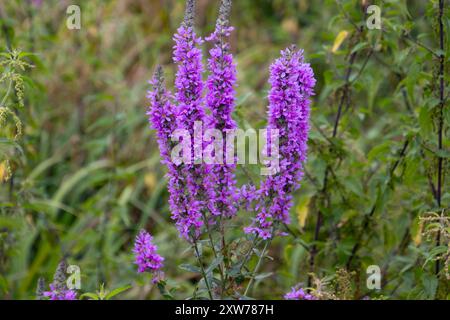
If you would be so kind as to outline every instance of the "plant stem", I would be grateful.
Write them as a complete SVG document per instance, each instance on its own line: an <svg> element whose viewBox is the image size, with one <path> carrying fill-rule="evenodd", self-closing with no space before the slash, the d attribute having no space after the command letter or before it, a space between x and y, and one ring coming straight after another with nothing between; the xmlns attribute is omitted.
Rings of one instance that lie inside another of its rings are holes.
<svg viewBox="0 0 450 320"><path fill-rule="evenodd" d="M255 235L255 237L250 248L244 258L241 264L240 271L241 271L243 266L246 264L249 259L251 255L251 254L256 246L257 241L257 237Z"/></svg>
<svg viewBox="0 0 450 320"><path fill-rule="evenodd" d="M228 280L228 275L226 270L228 269L227 263L228 259L228 251L226 247L225 228L225 223L220 215L219 220L219 225L221 237L221 242L222 246L221 250L223 258L223 260L220 265L220 270L222 285L221 295L221 299L223 299L223 296L226 289L226 283Z"/></svg>
<svg viewBox="0 0 450 320"><path fill-rule="evenodd" d="M444 71L445 67L444 52L444 29L442 20L444 12L444 0L439 0L439 12L438 16L440 45L439 66L439 78L440 82L439 89L440 106L438 123L438 146L440 152L443 148L443 114L445 91ZM443 157L438 155L438 169L437 186L436 190L437 194L437 202L439 209L441 206L442 182ZM435 270L435 274L438 275L440 271L440 261L436 259ZM440 246L441 234L439 230L436 237L436 246Z"/></svg>
<svg viewBox="0 0 450 320"><path fill-rule="evenodd" d="M199 263L201 269L202 275L205 281L205 284L207 288L208 292L208 294L211 300L214 300L212 294L212 293L207 277L203 264L202 260L200 256L196 240L194 240L194 247L197 259Z"/></svg>
<svg viewBox="0 0 450 320"><path fill-rule="evenodd" d="M339 124L341 119L343 106L348 97L350 89L350 78L357 55L357 52L350 53L348 65L345 75L345 84L342 93L338 108L333 128L332 138L335 138L337 136ZM310 273L313 273L315 268L315 258L317 254L317 245L314 243L319 240L320 230L322 226L323 220L323 212L319 209L317 213L313 244L310 250L310 259L309 261ZM328 164L325 171L322 190L320 192L321 194L326 195L328 186L328 178L330 167ZM310 286L312 281L311 274L308 277L308 286ZM350 52L353 50L350 48Z"/></svg>
<svg viewBox="0 0 450 320"><path fill-rule="evenodd" d="M361 246L361 242L363 237L366 233L369 226L370 221L377 209L378 198L373 205L369 213L365 215L361 232L358 234L357 239L352 249L350 256L347 261L346 268L349 269L353 260L356 256L358 251ZM405 141L403 146L400 152L399 157L395 162L391 168L389 172L389 177L384 188L388 187L392 180L395 171L398 166L405 155L410 142L411 141L407 138ZM385 188L380 196L383 197L386 191Z"/></svg>
<svg viewBox="0 0 450 320"><path fill-rule="evenodd" d="M259 269L266 251L271 241L272 240L268 240L265 245L260 255L256 266L252 273L252 275L244 293L244 295L245 297L252 286L254 281L255 276Z"/></svg>
<svg viewBox="0 0 450 320"><path fill-rule="evenodd" d="M212 237L212 233L209 227L209 225L205 214L204 213L202 214L205 225L207 229L208 236L210 244L211 245L214 257L217 258L218 256L217 252L215 248L214 242ZM224 270L222 263L219 266L219 270L221 281L222 288L221 293L221 298L223 298L223 292L225 288ZM221 225L221 220L219 217L219 225Z"/></svg>
<svg viewBox="0 0 450 320"><path fill-rule="evenodd" d="M408 34L404 34L403 36L405 39L410 41L426 50L434 56L439 58L439 55L430 48L425 45L417 40L413 38L409 35Z"/></svg>

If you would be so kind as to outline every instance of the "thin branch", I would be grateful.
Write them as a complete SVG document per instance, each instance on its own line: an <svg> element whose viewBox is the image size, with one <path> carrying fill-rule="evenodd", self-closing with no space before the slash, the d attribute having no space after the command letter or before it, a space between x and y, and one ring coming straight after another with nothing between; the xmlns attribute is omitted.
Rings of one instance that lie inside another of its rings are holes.
<svg viewBox="0 0 450 320"><path fill-rule="evenodd" d="M354 22L348 14L346 10L343 8L342 3L338 0L336 0L336 4L337 4L341 12L349 23L354 27L356 31L360 33L361 31L357 24Z"/></svg>
<svg viewBox="0 0 450 320"><path fill-rule="evenodd" d="M345 84L342 93L340 102L338 108L338 113L337 113L334 125L333 131L332 138L336 137L338 132L338 128L341 118L343 105L347 99L349 93L350 85L349 79L352 71L353 65L355 61L358 52L354 52L350 54L349 62L349 66L347 69L345 77Z"/></svg>
<svg viewBox="0 0 450 320"><path fill-rule="evenodd" d="M248 296L247 295L249 291L252 287L255 277L257 273L258 272L268 247L269 247L271 240L267 240L263 249L263 250L260 255L256 266L252 273L250 280L244 292L244 296Z"/></svg>
<svg viewBox="0 0 450 320"><path fill-rule="evenodd" d="M342 109L348 97L350 89L350 78L357 55L357 52L351 52L353 48L349 48L350 54L348 62L348 66L346 70L345 77L345 83L342 92L333 128L333 132L331 138L335 138L337 136L339 124L342 114ZM317 212L316 224L314 233L313 244L310 251L310 257L309 266L310 270L309 274L313 273L315 268L315 258L318 251L316 242L319 240L320 230L322 226L323 220L323 214L320 208ZM328 183L328 177L330 169L330 165L327 165L324 176L323 187L320 193L324 195L327 193ZM308 286L312 286L311 285L312 278L310 274L308 277ZM330 141L333 139L326 139Z"/></svg>
<svg viewBox="0 0 450 320"><path fill-rule="evenodd" d="M194 248L198 262L200 266L203 277L204 278L208 293L209 296L212 301L213 299L212 292L209 284L205 270L203 264L198 248L196 239L195 241L194 239Z"/></svg>
<svg viewBox="0 0 450 320"><path fill-rule="evenodd" d="M433 50L427 46L420 42L416 39L412 38L409 34L403 34L402 37L410 41L426 50L433 55L438 58L440 58L440 55L438 54ZM442 1L444 0L439 0Z"/></svg>
<svg viewBox="0 0 450 320"><path fill-rule="evenodd" d="M444 0L439 0L439 12L438 16L439 30L439 41L440 45L439 66L439 78L440 82L439 89L440 106L438 123L438 147L441 152L443 149L443 129L444 123L443 118L443 114L445 94L445 83L444 72L445 68L444 49L444 28L443 24L444 4ZM439 209L441 206L441 201L443 177L443 162L444 160L442 156L438 156L438 169L437 186L436 190L437 194L437 202ZM435 274L438 275L440 271L440 261L436 259L435 270ZM441 234L439 230L436 237L436 246L440 246Z"/></svg>
<svg viewBox="0 0 450 320"><path fill-rule="evenodd" d="M355 83L362 74L368 63L373 53L373 49L371 49L368 53L364 62L361 68L356 76L351 82L351 84Z"/></svg>
<svg viewBox="0 0 450 320"><path fill-rule="evenodd" d="M366 233L370 221L377 209L378 201L375 201L369 213L365 215L362 228L360 233L358 234L357 239L353 247L350 255L347 261L346 265L347 269L350 269L352 261L356 256L358 251L361 246L361 242L363 237ZM401 150L398 158L393 165L389 171L389 180L385 183L387 187L391 182L395 171L398 166L404 157L405 157L408 146L409 146L410 140L407 138ZM384 196L385 191L383 191Z"/></svg>

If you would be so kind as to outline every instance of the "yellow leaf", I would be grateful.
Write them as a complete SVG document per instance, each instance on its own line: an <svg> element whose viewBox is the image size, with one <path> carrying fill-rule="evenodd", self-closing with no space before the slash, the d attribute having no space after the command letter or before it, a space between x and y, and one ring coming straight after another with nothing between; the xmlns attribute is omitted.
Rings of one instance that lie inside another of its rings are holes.
<svg viewBox="0 0 450 320"><path fill-rule="evenodd" d="M6 168L3 161L1 164L0 162L0 181L3 181L6 171Z"/></svg>
<svg viewBox="0 0 450 320"><path fill-rule="evenodd" d="M310 197L299 203L296 209L300 228L302 228L305 226L307 217L308 217L309 209Z"/></svg>
<svg viewBox="0 0 450 320"><path fill-rule="evenodd" d="M333 46L331 50L331 52L335 53L340 47L343 42L347 37L349 32L344 30L340 32L339 33L335 39Z"/></svg>
<svg viewBox="0 0 450 320"><path fill-rule="evenodd" d="M415 229L416 234L413 236L413 240L416 246L419 246L421 244L422 240L423 227L423 223L421 222L420 222L418 227L416 231Z"/></svg>

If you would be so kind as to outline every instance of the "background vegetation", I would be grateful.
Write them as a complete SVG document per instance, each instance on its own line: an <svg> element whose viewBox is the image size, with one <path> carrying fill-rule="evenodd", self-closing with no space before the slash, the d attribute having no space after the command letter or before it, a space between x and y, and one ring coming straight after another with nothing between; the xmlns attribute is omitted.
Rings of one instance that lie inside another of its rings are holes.
<svg viewBox="0 0 450 320"><path fill-rule="evenodd" d="M269 65L282 49L293 43L304 49L318 80L312 113L312 128L307 173L301 189L297 192L288 236L277 238L268 252L273 259L264 264L263 276L257 279L252 297L278 299L297 283L319 287L327 283L334 284L340 298L361 300L364 296L407 299L450 299L448 270L449 247L449 129L450 117L448 80L450 45L449 1L289 0L235 1L231 21L236 28L231 43L238 64L239 80L236 119L242 128L264 128ZM109 290L131 284L132 288L121 294L121 298L162 298L146 276L138 276L131 255L132 242L139 229L144 228L152 232L165 260L165 271L179 299L192 293L195 275L179 268L180 264L195 261L186 243L179 239L168 209L166 183L155 138L148 126L146 92L154 66L158 63L165 65L169 84L173 81L174 70L171 60L172 36L182 19L184 4L182 0L31 1L27 0L10 0L0 2L0 50L5 53L1 56L0 108L0 297L4 299L33 298L38 276L50 279L60 259L67 256L69 263L81 266L83 291L97 291L101 283ZM199 34L206 36L213 30L219 1L198 0L197 27ZM383 274L381 290L367 290L365 269L370 265L379 265ZM67 30L66 9L70 3L81 6L82 30ZM365 9L372 3L381 7L382 30L368 30ZM245 184L256 167L238 168L239 182ZM251 213L241 212L242 219L250 221Z"/></svg>

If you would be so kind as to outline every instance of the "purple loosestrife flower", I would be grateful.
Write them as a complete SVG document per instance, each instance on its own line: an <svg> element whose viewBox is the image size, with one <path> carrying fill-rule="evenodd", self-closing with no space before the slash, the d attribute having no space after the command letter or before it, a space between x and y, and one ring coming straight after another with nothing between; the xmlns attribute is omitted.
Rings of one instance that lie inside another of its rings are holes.
<svg viewBox="0 0 450 320"><path fill-rule="evenodd" d="M297 288L292 288L292 291L286 294L284 297L287 300L316 300L316 299L313 295L306 293L305 292L302 288L296 289Z"/></svg>
<svg viewBox="0 0 450 320"><path fill-rule="evenodd" d="M186 10L184 21L177 31L174 37L175 42L173 58L178 67L175 83L176 93L176 99L178 103L177 113L176 111L178 129L184 129L189 132L191 139L191 154L190 158L193 162L188 164L184 164L184 171L186 179L188 192L190 196L189 211L189 215L196 217L203 214L206 217L205 213L210 199L214 197L214 183L211 178L210 169L207 165L202 164L202 155L203 143L198 144L195 138L198 133L194 130L196 122L204 123L206 119L202 95L204 86L202 78L203 70L202 57L202 53L199 47L203 42L196 34L193 25L194 20L195 4L195 0L188 0ZM198 237L197 233L194 237ZM211 207L210 210L215 209Z"/></svg>
<svg viewBox="0 0 450 320"><path fill-rule="evenodd" d="M175 83L176 93L176 97L179 104L178 109L179 124L182 128L187 129L193 132L194 121L204 121L204 110L202 104L203 83L202 78L203 69L202 60L202 53L199 47L203 42L202 38L197 37L193 25L195 7L195 0L189 0L187 3L185 18L174 37L175 45L174 47L173 58L178 67Z"/></svg>
<svg viewBox="0 0 450 320"><path fill-rule="evenodd" d="M171 101L171 96L165 87L162 67L158 65L151 83L154 89L148 93L148 97L150 101L150 108L147 114L154 130L156 130L159 147L162 158L162 163L166 165L168 169L168 178L169 202L172 214L172 218L175 222L181 236L187 240L191 240L192 237L197 237L203 224L201 215L198 207L193 204L186 192L186 181L182 166L174 163L171 158L171 151L174 143L171 140L172 134L176 128L176 112L175 107Z"/></svg>
<svg viewBox="0 0 450 320"><path fill-rule="evenodd" d="M50 291L43 292L43 296L48 298L51 300L76 300L76 293L74 290L62 289L57 289L57 286L54 284L50 284L49 287L50 287Z"/></svg>
<svg viewBox="0 0 450 320"><path fill-rule="evenodd" d="M281 52L281 57L274 62L270 69L270 79L271 89L269 94L268 129L275 129L279 131L279 145L278 149L280 162L279 167L279 172L270 176L262 182L259 191L259 199L256 206L257 215L250 227L245 228L246 233L253 233L264 239L273 237L276 225L280 223L289 223L289 211L292 205L292 192L299 188L299 184L303 176L303 165L307 157L307 144L309 128L310 98L313 94L313 88L315 84L314 74L309 64L304 62L303 53L293 46Z"/></svg>
<svg viewBox="0 0 450 320"><path fill-rule="evenodd" d="M177 122L179 129L187 129L192 137L194 132L194 125L195 121L203 121L205 117L204 108L202 104L203 83L202 78L203 69L202 60L202 53L199 47L203 42L202 38L197 37L193 26L195 6L195 0L188 0L186 9L185 18L174 37L175 44L173 55L173 59L177 66L177 72L175 81L176 95L176 99L178 103L177 114Z"/></svg>
<svg viewBox="0 0 450 320"><path fill-rule="evenodd" d="M45 285L45 281L44 278L39 278L38 281L36 291L36 300L44 300Z"/></svg>
<svg viewBox="0 0 450 320"><path fill-rule="evenodd" d="M135 242L134 250L133 251L135 255L135 263L137 264L139 273L147 272L154 273L158 272L162 268L163 264L164 258L160 256L157 252L157 246L153 242L153 237L149 233L142 229L137 236Z"/></svg>
<svg viewBox="0 0 450 320"><path fill-rule="evenodd" d="M76 291L67 288L66 280L66 276L67 264L65 260L62 260L58 265L54 275L53 282L49 286L51 290L42 292L42 296L50 299L51 300L76 300ZM40 285L43 286L43 281Z"/></svg>
<svg viewBox="0 0 450 320"><path fill-rule="evenodd" d="M216 129L222 132L223 147L222 154L224 157L227 153L226 137L225 134L227 130L237 129L235 121L232 118L235 100L236 66L233 61L233 57L230 52L229 37L233 27L229 26L229 17L231 9L231 0L222 0L218 19L215 30L206 40L211 42L215 45L209 52L208 66L210 74L207 80L207 88L206 103L211 113L208 119L207 127L212 129ZM236 182L234 172L236 166L233 159L233 164L224 163L212 165L212 175L215 182L215 196L210 198L210 207L214 207L213 214L218 215L222 215L230 217L235 215L236 211L236 207L233 203L233 196L236 192L235 188Z"/></svg>

